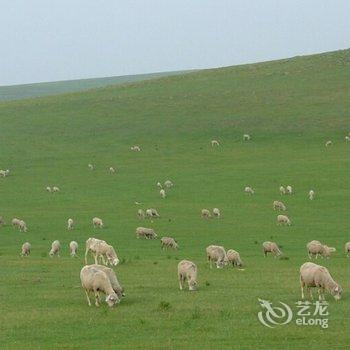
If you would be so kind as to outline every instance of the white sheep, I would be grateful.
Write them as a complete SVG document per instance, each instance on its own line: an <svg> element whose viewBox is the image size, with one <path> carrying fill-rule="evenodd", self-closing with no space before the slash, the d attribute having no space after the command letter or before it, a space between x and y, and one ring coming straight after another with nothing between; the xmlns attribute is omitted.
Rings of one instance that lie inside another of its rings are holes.
<svg viewBox="0 0 350 350"><path fill-rule="evenodd" d="M146 217L149 218L159 218L160 216L156 209L152 208L150 208L146 210Z"/></svg>
<svg viewBox="0 0 350 350"><path fill-rule="evenodd" d="M345 245L345 251L347 255L347 257L349 257L350 247L350 242L347 242Z"/></svg>
<svg viewBox="0 0 350 350"><path fill-rule="evenodd" d="M95 264L98 264L98 259L100 258L103 264L106 265L109 263L110 265L114 266L118 265L119 261L119 259L116 252L113 247L103 240L101 240L94 238L90 238L86 241L85 260L85 264L87 264L87 257L89 250L94 258Z"/></svg>
<svg viewBox="0 0 350 350"><path fill-rule="evenodd" d="M342 289L340 285L334 281L329 272L327 268L310 262L305 262L300 268L300 280L301 294L301 298L304 299L304 290L305 286L309 293L310 299L313 299L311 288L315 287L318 290L319 300L325 300L324 294L326 289L336 300L341 299L342 293Z"/></svg>
<svg viewBox="0 0 350 350"><path fill-rule="evenodd" d="M111 284L110 280L108 276L105 272L98 268L94 265L89 265L83 267L80 274L81 284L85 291L89 307L91 304L88 292L93 292L95 296L95 304L97 307L100 306L100 292L102 292L106 295L106 299L107 305L111 307L120 302L120 300L114 290Z"/></svg>
<svg viewBox="0 0 350 350"><path fill-rule="evenodd" d="M157 182L157 187L161 189L162 189L162 184L159 182Z"/></svg>
<svg viewBox="0 0 350 350"><path fill-rule="evenodd" d="M167 180L164 182L164 186L167 188L169 188L173 187L173 182L169 180Z"/></svg>
<svg viewBox="0 0 350 350"><path fill-rule="evenodd" d="M157 238L157 234L156 233L153 229L149 228L141 227L137 227L136 232L136 237L138 238L143 237L147 239L155 239Z"/></svg>
<svg viewBox="0 0 350 350"><path fill-rule="evenodd" d="M21 220L17 218L13 218L12 221L12 225L13 227L17 227L18 229Z"/></svg>
<svg viewBox="0 0 350 350"><path fill-rule="evenodd" d="M183 285L186 281L187 279L188 286L190 291L195 291L197 288L197 268L196 264L190 261L186 260L183 260L179 262L178 267L178 276L179 286L180 290L183 290Z"/></svg>
<svg viewBox="0 0 350 350"><path fill-rule="evenodd" d="M273 201L273 209L275 210L279 210L286 211L287 209L284 203L280 201Z"/></svg>
<svg viewBox="0 0 350 350"><path fill-rule="evenodd" d="M207 209L202 209L201 212L201 217L206 219L211 218L211 214L209 210Z"/></svg>
<svg viewBox="0 0 350 350"><path fill-rule="evenodd" d="M161 240L161 245L162 249L172 248L173 249L177 250L178 248L178 244L174 238L170 237L162 237Z"/></svg>
<svg viewBox="0 0 350 350"><path fill-rule="evenodd" d="M49 253L50 257L54 257L52 256L57 255L57 257L60 257L60 254L59 256L61 246L59 241L57 240L56 240L52 243L51 248L51 249Z"/></svg>
<svg viewBox="0 0 350 350"><path fill-rule="evenodd" d="M244 134L243 136L243 140L246 141L252 140L251 139L251 138L249 134Z"/></svg>
<svg viewBox="0 0 350 350"><path fill-rule="evenodd" d="M309 258L312 259L312 257L318 258L318 255L322 255L323 250L323 246L322 243L316 240L315 240L308 242L307 245L306 245Z"/></svg>
<svg viewBox="0 0 350 350"><path fill-rule="evenodd" d="M291 220L287 217L289 216L283 215L278 215L277 218L277 223L278 225L282 225L284 224L290 226L291 224Z"/></svg>
<svg viewBox="0 0 350 350"><path fill-rule="evenodd" d="M325 144L326 147L328 147L332 145L333 144L331 140L328 140Z"/></svg>
<svg viewBox="0 0 350 350"><path fill-rule="evenodd" d="M111 167L109 167L109 171L112 175L113 174L116 172L115 168Z"/></svg>
<svg viewBox="0 0 350 350"><path fill-rule="evenodd" d="M236 251L232 249L231 249L226 252L227 257L228 261L234 266L242 267L243 265L243 263L240 257L240 254Z"/></svg>
<svg viewBox="0 0 350 350"><path fill-rule="evenodd" d="M52 191L52 192L56 193L60 191L60 190L57 186L53 186Z"/></svg>
<svg viewBox="0 0 350 350"><path fill-rule="evenodd" d="M282 195L286 194L286 188L285 190L284 186L281 185L279 188L280 194Z"/></svg>
<svg viewBox="0 0 350 350"><path fill-rule="evenodd" d="M18 226L19 230L22 232L27 232L27 226L25 222L26 221L20 220Z"/></svg>
<svg viewBox="0 0 350 350"><path fill-rule="evenodd" d="M72 218L69 218L67 221L67 228L68 230L72 230L74 227L74 222Z"/></svg>
<svg viewBox="0 0 350 350"><path fill-rule="evenodd" d="M98 218L99 217L94 217L92 220L93 227L96 228L96 227L103 228L104 224L103 226L103 222L102 219Z"/></svg>
<svg viewBox="0 0 350 350"><path fill-rule="evenodd" d="M262 247L263 245L263 249L264 257L267 257L267 254L270 253L274 254L275 258L281 256L282 254L282 253L277 244L278 243L267 241L265 242L263 242Z"/></svg>
<svg viewBox="0 0 350 350"><path fill-rule="evenodd" d="M6 170L0 170L0 177L6 177L10 174L10 170L8 169Z"/></svg>
<svg viewBox="0 0 350 350"><path fill-rule="evenodd" d="M207 259L210 265L210 268L212 268L212 262L216 263L217 268L221 268L228 264L228 259L224 247L215 245L211 245L206 248L206 251Z"/></svg>
<svg viewBox="0 0 350 350"><path fill-rule="evenodd" d="M219 146L220 145L219 141L215 140L212 140L211 143L212 146Z"/></svg>
<svg viewBox="0 0 350 350"><path fill-rule="evenodd" d="M90 170L94 170L94 166L92 164L88 164L88 167Z"/></svg>
<svg viewBox="0 0 350 350"><path fill-rule="evenodd" d="M315 194L314 190L310 190L308 194L309 199L312 200L314 199L315 195Z"/></svg>
<svg viewBox="0 0 350 350"><path fill-rule="evenodd" d="M160 193L161 198L165 198L166 197L166 193L164 189L161 189L159 193Z"/></svg>
<svg viewBox="0 0 350 350"><path fill-rule="evenodd" d="M349 136L345 136L345 141L348 142L350 141L350 137Z"/></svg>
<svg viewBox="0 0 350 350"><path fill-rule="evenodd" d="M78 243L75 241L71 241L69 244L69 248L71 257L76 257L77 255L78 247Z"/></svg>
<svg viewBox="0 0 350 350"><path fill-rule="evenodd" d="M25 242L22 246L21 250L21 254L22 258L24 256L28 256L30 254L31 248L31 244L29 242Z"/></svg>
<svg viewBox="0 0 350 350"><path fill-rule="evenodd" d="M46 189L47 192L51 193L52 192L52 188L49 186L47 186Z"/></svg>
<svg viewBox="0 0 350 350"><path fill-rule="evenodd" d="M219 208L213 208L213 216L217 218L220 218L221 215L220 210Z"/></svg>
<svg viewBox="0 0 350 350"><path fill-rule="evenodd" d="M140 209L138 209L137 214L138 218L140 219L144 219L145 218L145 214L144 210Z"/></svg>
<svg viewBox="0 0 350 350"><path fill-rule="evenodd" d="M255 193L253 189L251 188L253 187L247 186L246 186L244 190L244 191L246 194L253 195Z"/></svg>
<svg viewBox="0 0 350 350"><path fill-rule="evenodd" d="M291 185L287 185L289 186L286 186L286 194L292 195L293 193L293 189Z"/></svg>
<svg viewBox="0 0 350 350"><path fill-rule="evenodd" d="M136 146L132 146L131 149L133 151L140 152L141 150L141 148L139 146L135 145Z"/></svg>

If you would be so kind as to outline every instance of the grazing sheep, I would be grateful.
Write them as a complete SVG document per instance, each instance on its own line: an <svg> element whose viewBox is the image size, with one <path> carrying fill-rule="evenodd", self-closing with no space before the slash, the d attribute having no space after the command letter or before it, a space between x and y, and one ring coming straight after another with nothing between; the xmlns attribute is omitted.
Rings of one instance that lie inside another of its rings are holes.
<svg viewBox="0 0 350 350"><path fill-rule="evenodd" d="M211 143L212 146L219 146L220 145L218 141L216 140L212 140Z"/></svg>
<svg viewBox="0 0 350 350"><path fill-rule="evenodd" d="M100 306L100 292L103 292L106 296L105 300L110 308L121 301L118 296L113 289L110 279L106 273L94 265L89 265L83 267L80 274L81 283L85 291L89 307L91 304L88 292L93 292L95 295L95 304L97 307Z"/></svg>
<svg viewBox="0 0 350 350"><path fill-rule="evenodd" d="M113 247L105 242L104 240L100 240L95 238L89 238L86 242L85 260L85 264L87 264L87 255L90 250L95 262L95 264L98 264L98 258L100 258L103 264L106 265L109 263L110 265L115 266L119 263L119 259ZM108 260L105 260L105 256L106 258Z"/></svg>
<svg viewBox="0 0 350 350"><path fill-rule="evenodd" d="M348 142L350 141L350 137L349 136L345 136L345 141Z"/></svg>
<svg viewBox="0 0 350 350"><path fill-rule="evenodd" d="M136 236L137 238L144 237L147 239L156 239L158 237L155 231L154 230L150 228L138 227L136 230Z"/></svg>
<svg viewBox="0 0 350 350"><path fill-rule="evenodd" d="M88 164L88 167L90 170L94 170L94 166L92 164Z"/></svg>
<svg viewBox="0 0 350 350"><path fill-rule="evenodd" d="M96 228L96 227L103 228L103 223L102 219L98 218L99 217L94 217L92 220L93 227Z"/></svg>
<svg viewBox="0 0 350 350"><path fill-rule="evenodd" d="M20 220L18 224L18 227L21 232L27 232L27 226L25 222L26 221Z"/></svg>
<svg viewBox="0 0 350 350"><path fill-rule="evenodd" d="M318 255L322 255L323 249L322 243L316 240L312 240L314 241L311 241L306 245L309 258L312 259L312 257L318 258Z"/></svg>
<svg viewBox="0 0 350 350"><path fill-rule="evenodd" d="M282 253L277 244L278 243L267 241L262 244L263 246L263 252L265 257L267 257L267 253L271 253L275 255L275 258L281 256L282 254Z"/></svg>
<svg viewBox="0 0 350 350"><path fill-rule="evenodd" d="M285 190L284 186L280 186L279 190L281 195L282 195L286 194L286 188Z"/></svg>
<svg viewBox="0 0 350 350"><path fill-rule="evenodd" d="M77 255L78 247L78 243L75 241L71 241L69 244L69 248L71 257L76 257Z"/></svg>
<svg viewBox="0 0 350 350"><path fill-rule="evenodd" d="M109 171L112 175L113 174L117 171L112 167L109 167Z"/></svg>
<svg viewBox="0 0 350 350"><path fill-rule="evenodd" d="M195 291L197 287L197 265L192 262L187 260L183 260L179 262L178 267L178 276L179 286L180 290L183 290L183 285L186 281L187 279L188 286L190 291Z"/></svg>
<svg viewBox="0 0 350 350"><path fill-rule="evenodd" d="M160 193L161 198L165 198L166 197L166 193L164 189L161 189L159 193Z"/></svg>
<svg viewBox="0 0 350 350"><path fill-rule="evenodd" d="M57 255L57 257L60 257L59 253L60 251L61 246L59 241L57 240L56 240L52 243L51 248L51 249L49 253L50 257L54 257L52 256Z"/></svg>
<svg viewBox="0 0 350 350"><path fill-rule="evenodd" d="M12 225L13 227L17 227L18 229L21 220L17 218L13 218L12 221Z"/></svg>
<svg viewBox="0 0 350 350"><path fill-rule="evenodd" d="M347 242L345 245L345 251L347 255L347 257L349 257L350 247L350 242Z"/></svg>
<svg viewBox="0 0 350 350"><path fill-rule="evenodd" d="M150 208L146 210L146 217L149 218L159 218L160 216L156 209L152 208Z"/></svg>
<svg viewBox="0 0 350 350"><path fill-rule="evenodd" d="M328 140L325 144L326 147L328 147L332 145L333 144L331 140Z"/></svg>
<svg viewBox="0 0 350 350"><path fill-rule="evenodd" d="M31 249L31 244L29 242L25 242L22 246L21 250L21 254L22 258L24 256L29 256Z"/></svg>
<svg viewBox="0 0 350 350"><path fill-rule="evenodd" d="M178 249L178 245L176 241L176 240L171 237L162 237L161 240L161 245L162 249L164 249L171 248L176 250Z"/></svg>
<svg viewBox="0 0 350 350"><path fill-rule="evenodd" d="M314 199L315 194L314 190L310 190L308 194L309 199L312 200Z"/></svg>
<svg viewBox="0 0 350 350"><path fill-rule="evenodd" d="M164 186L167 188L169 188L173 187L173 182L169 180L167 180L164 182Z"/></svg>
<svg viewBox="0 0 350 350"><path fill-rule="evenodd" d="M291 224L291 220L287 217L289 216L283 215L278 215L277 218L277 223L278 225L282 225L284 224L290 226Z"/></svg>
<svg viewBox="0 0 350 350"><path fill-rule="evenodd" d="M225 264L226 265L228 264L228 260L225 249L221 246L211 245L206 248L206 251L207 259L210 264L210 268L212 268L212 262L216 263L217 268L223 268Z"/></svg>
<svg viewBox="0 0 350 350"><path fill-rule="evenodd" d="M53 192L55 193L60 191L60 190L57 186L53 186L52 191Z"/></svg>
<svg viewBox="0 0 350 350"><path fill-rule="evenodd" d="M201 212L201 217L206 219L211 218L211 215L209 210L207 209L202 209Z"/></svg>
<svg viewBox="0 0 350 350"><path fill-rule="evenodd" d="M8 169L6 170L0 170L0 177L7 177L9 175L10 171Z"/></svg>
<svg viewBox="0 0 350 350"><path fill-rule="evenodd" d="M286 186L286 194L292 195L293 194L293 190L291 185L287 185L289 186Z"/></svg>
<svg viewBox="0 0 350 350"><path fill-rule="evenodd" d="M221 215L220 210L217 208L213 208L213 216L219 218Z"/></svg>
<svg viewBox="0 0 350 350"><path fill-rule="evenodd" d="M324 294L326 289L336 300L341 299L342 293L342 289L340 285L334 281L329 272L327 268L310 262L305 262L300 268L300 278L301 294L301 298L304 299L304 286L309 293L311 301L313 298L311 288L315 287L318 290L319 300L325 300Z"/></svg>
<svg viewBox="0 0 350 350"><path fill-rule="evenodd" d="M161 189L162 189L162 184L159 182L157 182L157 187Z"/></svg>
<svg viewBox="0 0 350 350"><path fill-rule="evenodd" d="M145 217L145 213L142 209L138 209L137 214L138 218L140 219L144 219Z"/></svg>
<svg viewBox="0 0 350 350"><path fill-rule="evenodd" d="M253 189L249 186L245 187L244 191L246 194L253 195L255 193Z"/></svg>
<svg viewBox="0 0 350 350"><path fill-rule="evenodd" d="M273 201L273 209L275 210L279 210L286 211L287 208L286 207L284 203L280 201L275 201L277 200Z"/></svg>
<svg viewBox="0 0 350 350"><path fill-rule="evenodd" d="M69 218L67 221L67 229L70 230L74 228L74 223L73 219Z"/></svg>
<svg viewBox="0 0 350 350"><path fill-rule="evenodd" d="M249 141L251 138L249 134L244 134L243 137L244 142L245 141Z"/></svg>
<svg viewBox="0 0 350 350"><path fill-rule="evenodd" d="M240 254L236 251L232 249L231 249L227 251L227 258L230 264L231 262L233 266L243 267L243 263L240 257Z"/></svg>
<svg viewBox="0 0 350 350"><path fill-rule="evenodd" d="M322 248L322 256L328 259L329 257L330 259L331 254L336 251L336 248L332 247L328 247L327 245L323 245Z"/></svg>
<svg viewBox="0 0 350 350"><path fill-rule="evenodd" d="M46 189L47 192L52 193L52 190L50 186L47 186Z"/></svg>
<svg viewBox="0 0 350 350"><path fill-rule="evenodd" d="M132 146L131 149L133 151L140 152L141 150L141 148L139 146L135 145L136 146Z"/></svg>

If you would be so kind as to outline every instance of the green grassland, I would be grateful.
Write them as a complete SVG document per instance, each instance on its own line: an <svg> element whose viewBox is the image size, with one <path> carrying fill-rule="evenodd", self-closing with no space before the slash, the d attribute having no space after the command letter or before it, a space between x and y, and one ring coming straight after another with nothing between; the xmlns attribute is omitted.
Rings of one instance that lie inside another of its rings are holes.
<svg viewBox="0 0 350 350"><path fill-rule="evenodd" d="M146 74L130 75L110 77L98 78L83 79L62 81L27 84L4 86L0 86L0 101L9 100L15 100L43 96L77 92L91 89L104 87L112 85L123 84L133 82L141 81L179 74L184 74L191 71L175 71L173 72L163 72Z"/></svg>
<svg viewBox="0 0 350 350"><path fill-rule="evenodd" d="M0 229L0 347L4 349L260 349L348 349L350 318L350 260L344 255L344 242L349 241L350 167L350 145L343 140L350 130L350 50L251 65L223 68L104 88L78 93L0 103L0 169L11 169L11 176L0 179L0 213L8 223ZM259 298L284 302L292 306L300 297L298 274L300 265L308 260L305 244L314 238L338 249L330 260L321 260L344 289L343 299L337 303L329 296L329 328L298 326L294 323L270 329L258 323ZM115 269L128 295L115 309L88 307L79 279L85 240L92 236L106 240L116 248L122 262ZM239 251L245 264L244 272L231 268L209 270L204 249L210 244L219 244ZM199 268L198 292L178 291L177 264L183 258L195 261ZM137 226L153 227L159 235L172 235L180 244L179 252L161 251L159 240L137 240L134 233ZM284 198L293 226L278 227L272 201L280 198L278 189L281 184L292 184L296 194ZM266 240L278 241L287 259L263 258L261 243ZM158 209L161 218L152 223L138 221L136 214L138 207ZM171 179L175 185L164 200L159 197L156 182ZM221 208L222 218L205 220L200 218L201 208ZM28 223L28 233L21 233L10 226L12 217L22 218ZM51 241L59 239L62 245L61 258L48 258ZM79 259L69 258L68 243L75 239L80 245ZM32 242L32 253L27 259L19 256L21 244L26 241ZM105 229L92 229L92 216L102 217ZM71 232L65 229L68 217L74 218L77 227ZM60 187L60 193L53 195L44 191L47 185ZM242 190L249 184L257 193L247 197ZM310 202L306 195L311 188L316 191L316 199ZM143 152L130 152L130 145L140 144ZM212 148L209 141L215 138L221 141L221 146ZM242 142L243 132L253 136L250 142ZM108 174L108 166L117 167L118 173ZM88 171L87 163L95 163L96 170ZM324 142L331 139L334 146L326 148Z"/></svg>

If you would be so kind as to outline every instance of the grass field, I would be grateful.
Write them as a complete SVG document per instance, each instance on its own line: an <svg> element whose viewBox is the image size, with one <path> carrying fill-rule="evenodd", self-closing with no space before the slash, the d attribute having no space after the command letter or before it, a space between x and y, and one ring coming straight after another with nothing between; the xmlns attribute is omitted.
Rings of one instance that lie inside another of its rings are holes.
<svg viewBox="0 0 350 350"><path fill-rule="evenodd" d="M348 349L350 317L350 260L344 256L344 242L349 241L350 167L350 145L343 140L350 130L350 50L258 64L211 70L65 95L0 103L0 169L11 169L11 176L0 179L0 213L8 223L1 228L0 263L0 341L3 349L277 349ZM294 323L270 329L258 323L259 298L284 302L292 306L300 299L298 272L300 265L308 260L305 244L314 238L338 249L331 259L321 261L344 288L343 300L336 302L329 296L329 328L298 326ZM127 295L116 309L88 307L79 279L85 240L92 236L104 239L115 247L122 262L115 269ZM209 270L204 249L210 244L219 244L239 251L246 266L244 272L231 268ZM199 287L197 292L179 291L176 274L178 261L184 258L194 261L199 268ZM280 198L278 189L281 184L292 184L296 194L284 198L293 226L278 228L271 201ZM137 226L153 227L159 235L173 235L181 245L178 252L161 252L159 240L137 240L134 233ZM267 240L279 242L287 259L263 258L261 243ZM141 202L141 208L155 207L162 217L151 224L137 220L135 200ZM166 199L160 199L155 183L171 179L175 185ZM199 217L201 208L221 208L221 219L203 220ZM48 257L51 241L59 239L63 247L60 259ZM27 233L21 233L10 226L12 217L24 218L29 228ZM80 245L79 259L69 258L68 243L74 238ZM20 248L24 241L32 242L32 254L27 258L19 258ZM92 229L92 216L102 217L105 229ZM75 218L76 228L68 233L66 226L67 217ZM62 191L56 195L46 193L45 188L56 184ZM249 197L242 191L247 184L255 188L256 195ZM316 199L310 202L306 195L312 187L316 192ZM143 152L130 152L130 145L140 144ZM209 142L214 138L220 140L221 146L213 149ZM253 136L250 142L242 142L243 132ZM114 165L119 172L111 176L106 169ZM96 171L88 171L87 163L95 163ZM324 142L333 139L334 146L326 148Z"/></svg>

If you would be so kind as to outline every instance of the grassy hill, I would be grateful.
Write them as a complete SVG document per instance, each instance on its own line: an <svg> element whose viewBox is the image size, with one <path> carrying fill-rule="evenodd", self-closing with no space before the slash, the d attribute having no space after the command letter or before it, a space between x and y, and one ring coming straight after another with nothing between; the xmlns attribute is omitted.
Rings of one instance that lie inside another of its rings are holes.
<svg viewBox="0 0 350 350"><path fill-rule="evenodd" d="M59 94L76 92L113 85L122 84L152 79L180 74L184 74L186 71L176 71L174 72L165 72L146 74L131 75L111 77L84 79L62 81L38 83L6 86L0 86L0 101L9 100L14 100Z"/></svg>
<svg viewBox="0 0 350 350"><path fill-rule="evenodd" d="M344 255L344 243L349 240L350 167L349 146L344 140L350 129L350 50L264 63L210 70L97 89L79 93L0 103L0 169L11 169L10 177L0 179L0 213L8 223L0 229L0 309L2 349L52 349L102 348L107 349L303 349L347 349L350 307L349 286L349 260ZM300 295L298 271L301 264L308 261L305 244L314 238L338 249L332 258L320 261L344 288L344 298L337 302L328 294L329 328L295 325L295 318L288 324L271 330L258 322L259 298L288 304L294 309ZM106 240L116 248L122 262L115 269L127 295L116 309L88 307L78 276L83 263L84 241L92 236ZM209 270L204 248L211 244L219 244L239 251L245 264L245 271L230 268ZM198 292L178 291L177 264L182 259L193 260L199 268ZM137 240L134 233L137 226L153 227L160 236L169 235L178 239L180 251L161 251L159 240ZM278 227L271 201L281 198L278 189L281 184L294 186L295 195L282 197L293 225L289 227ZM263 258L261 243L268 240L276 241L288 259ZM137 220L136 211L140 208L158 208L161 218L153 222ZM171 179L175 185L164 200L160 198L155 182ZM205 220L200 218L201 208L221 208L222 218ZM28 233L21 233L10 226L12 217L24 218L28 225ZM62 244L61 258L48 258L51 242L57 238ZM68 243L75 239L80 245L79 259L69 258ZM20 248L24 241L32 243L32 254L27 258L19 258ZM95 215L104 219L105 229L93 229L90 221ZM76 229L67 232L66 221L70 216L76 221ZM50 194L44 190L48 186L60 186L60 194ZM243 190L248 184L256 190L255 196L246 196ZM311 187L316 193L316 199L310 202L306 196ZM129 147L135 144L142 146L142 152L131 152ZM221 142L220 147L212 148L209 141L215 138ZM243 132L252 135L251 142L243 142ZM117 174L109 174L107 170L111 165L118 169ZM332 148L323 146L328 139L333 141ZM95 164L95 171L89 171L87 163Z"/></svg>

